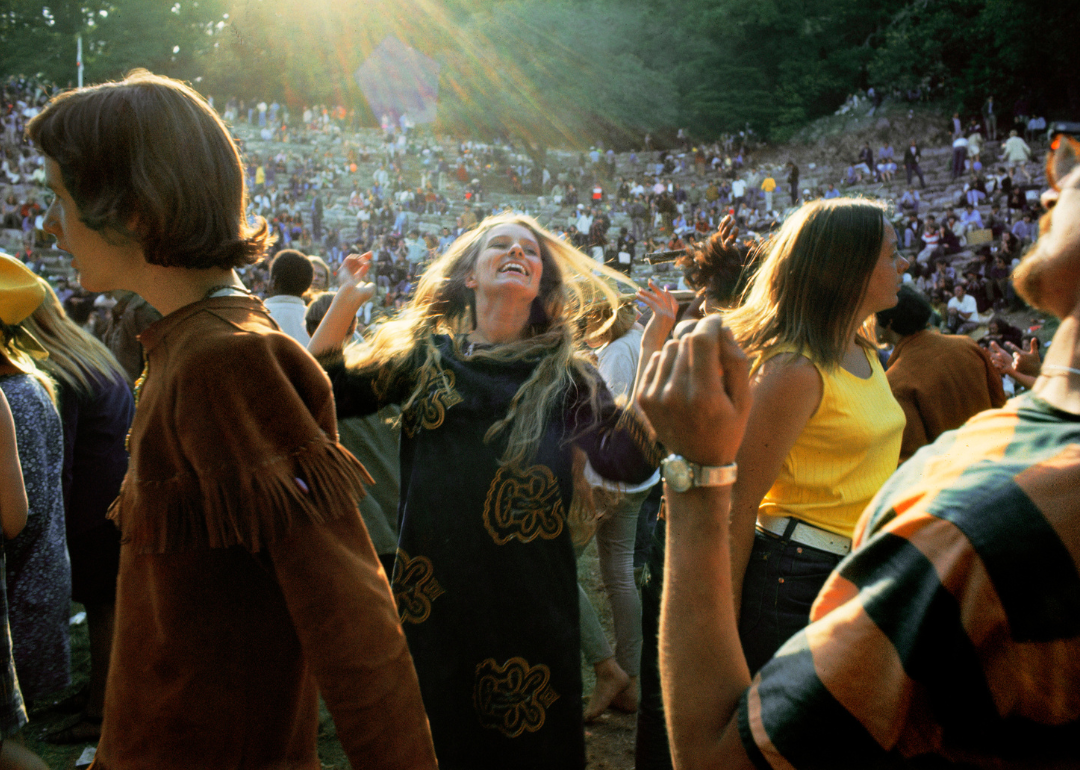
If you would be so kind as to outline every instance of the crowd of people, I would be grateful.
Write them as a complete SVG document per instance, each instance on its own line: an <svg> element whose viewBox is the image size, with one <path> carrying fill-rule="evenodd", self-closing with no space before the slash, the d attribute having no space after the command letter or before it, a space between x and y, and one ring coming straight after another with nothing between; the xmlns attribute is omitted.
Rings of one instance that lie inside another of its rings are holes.
<svg viewBox="0 0 1080 770"><path fill-rule="evenodd" d="M334 157L244 156L220 115L185 84L138 70L122 81L61 93L19 83L28 144L16 143L53 198L31 225L71 256L79 284L44 281L33 251L0 260L0 513L7 567L0 607L8 626L0 763L39 769L41 762L9 739L27 723L27 710L70 684L69 601L85 605L90 632L91 682L61 703L75 715L53 741L99 741L94 768L315 765L320 695L354 767L585 767L585 723L612 708L638 712L637 767L874 766L906 759L997 766L1068 763L1079 715L1073 695L1077 565L1074 489L1077 399L1077 137L1054 138L1041 201L1011 195L1028 155L980 198L965 190L964 213L925 211L914 188L901 214L872 199L802 194L795 162L768 173L747 162L744 136L659 154L658 165L620 178L613 154L595 147L576 169L541 182L561 212L549 228L521 212L491 213L474 167L502 150L462 144L457 169L399 125L372 180L347 198L358 229L333 250L321 216L340 177L357 172ZM351 118L339 110L313 110L296 130L280 105L228 101L224 114L265 128L341 133ZM616 626L613 650L577 581L576 556L594 535ZM990 320L982 347L964 333L1023 302L1063 319L1047 355L1000 315ZM696 300L683 308L666 288L631 281L639 253L671 252ZM440 211L450 173L470 198L454 226L423 234L409 214ZM891 183L897 163L865 146L857 172ZM400 173L398 147L429 161L416 189ZM650 547L639 598L632 555L644 521ZM663 490L663 510L654 522L644 515L652 490ZM585 704L581 656L598 674ZM630 217L612 244L613 216Z"/></svg>

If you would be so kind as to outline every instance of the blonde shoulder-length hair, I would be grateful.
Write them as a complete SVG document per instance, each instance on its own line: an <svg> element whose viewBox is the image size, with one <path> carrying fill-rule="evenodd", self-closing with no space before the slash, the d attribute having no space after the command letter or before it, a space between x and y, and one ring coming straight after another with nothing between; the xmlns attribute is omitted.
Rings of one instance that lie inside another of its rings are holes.
<svg viewBox="0 0 1080 770"><path fill-rule="evenodd" d="M537 366L515 394L507 414L495 422L484 437L488 443L508 432L507 445L500 463L521 467L530 464L536 453L550 416L572 386L584 387L596 413L597 386L584 351L585 315L600 302L614 309L620 304L616 283L636 286L622 274L601 265L539 225L534 218L509 212L489 217L457 239L444 254L431 264L420 279L414 297L396 318L384 324L370 340L345 349L346 367L374 374L376 391L385 391L402 377L411 377L413 388L401 407L405 413L428 396L426 383L437 383L448 392L449 384L441 365L441 354L433 339L436 333L451 336L456 354L463 355L462 338L475 327L475 297L466 282L493 228L511 223L528 229L537 240L543 267L539 290L522 340L480 349L472 357L500 361L537 360ZM614 312L599 332L609 328L615 316Z"/></svg>
<svg viewBox="0 0 1080 770"><path fill-rule="evenodd" d="M885 206L868 200L838 198L807 203L792 214L764 247L764 257L744 292L737 308L725 314L725 322L755 367L777 348L805 355L827 369L839 366L854 331L859 344L872 349L872 339L857 317L871 275L879 259L885 236Z"/></svg>
<svg viewBox="0 0 1080 770"><path fill-rule="evenodd" d="M95 387L94 380L98 378L111 379L130 383L126 372L104 344L69 318L56 294L46 282L40 281L46 287L46 296L41 304L22 324L48 352L49 356L37 364L58 382L66 385L81 396L88 396L93 393Z"/></svg>

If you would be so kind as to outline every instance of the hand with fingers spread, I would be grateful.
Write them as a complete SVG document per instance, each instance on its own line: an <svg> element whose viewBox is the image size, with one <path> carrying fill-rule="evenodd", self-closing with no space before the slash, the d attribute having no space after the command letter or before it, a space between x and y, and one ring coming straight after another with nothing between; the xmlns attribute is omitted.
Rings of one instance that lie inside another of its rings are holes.
<svg viewBox="0 0 1080 770"><path fill-rule="evenodd" d="M660 349L674 328L678 311L678 302L672 294L665 289L657 286L650 278L647 289L638 290L637 299L643 302L651 309L652 313L646 325L641 344L643 358L647 361L649 356Z"/></svg>
<svg viewBox="0 0 1080 770"><path fill-rule="evenodd" d="M374 296L376 290L375 283L365 281L372 263L372 253L367 251L364 255L351 254L345 258L338 272L339 289L337 293L346 295L342 298L349 300L350 304L355 304L357 309Z"/></svg>
<svg viewBox="0 0 1080 770"><path fill-rule="evenodd" d="M365 280L371 267L372 253L368 252L362 255L351 254L345 258L337 274L339 287L327 311L307 346L309 352L316 356L343 345L350 333L357 313L361 307L376 294L375 284Z"/></svg>
<svg viewBox="0 0 1080 770"><path fill-rule="evenodd" d="M717 232L719 236L718 242L714 246L715 249L722 251L729 255L737 255L735 243L739 233L739 229L735 222L734 216L727 215L721 219Z"/></svg>
<svg viewBox="0 0 1080 770"><path fill-rule="evenodd" d="M671 341L649 361L638 397L638 404L648 418L660 441L671 451L703 465L723 465L733 462L742 440L751 402L748 380L750 364L729 331L724 329L719 315L711 315L697 324L694 330L677 341Z"/></svg>

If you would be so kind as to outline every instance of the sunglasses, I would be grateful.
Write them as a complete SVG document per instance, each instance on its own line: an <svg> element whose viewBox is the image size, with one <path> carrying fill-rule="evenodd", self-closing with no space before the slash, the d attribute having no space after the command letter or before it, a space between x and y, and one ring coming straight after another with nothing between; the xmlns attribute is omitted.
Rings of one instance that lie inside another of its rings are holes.
<svg viewBox="0 0 1080 770"><path fill-rule="evenodd" d="M1049 185L1053 190L1061 191L1057 184L1075 168L1080 157L1080 140L1070 134L1060 133L1052 139L1046 165L1046 177Z"/></svg>

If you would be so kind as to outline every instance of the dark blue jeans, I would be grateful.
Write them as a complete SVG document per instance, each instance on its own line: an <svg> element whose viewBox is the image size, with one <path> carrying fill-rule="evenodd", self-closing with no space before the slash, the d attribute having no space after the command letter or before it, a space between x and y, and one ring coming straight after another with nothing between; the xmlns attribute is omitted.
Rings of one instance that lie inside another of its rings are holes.
<svg viewBox="0 0 1080 770"><path fill-rule="evenodd" d="M775 653L784 642L808 624L810 608L825 581L842 557L778 537L757 533L743 583L739 630L740 638L751 674L755 674Z"/></svg>

